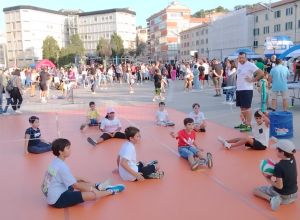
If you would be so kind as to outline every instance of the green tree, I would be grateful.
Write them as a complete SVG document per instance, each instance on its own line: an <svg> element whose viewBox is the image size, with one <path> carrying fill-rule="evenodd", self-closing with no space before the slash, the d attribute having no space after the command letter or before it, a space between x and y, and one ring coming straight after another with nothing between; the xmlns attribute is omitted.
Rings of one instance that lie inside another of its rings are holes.
<svg viewBox="0 0 300 220"><path fill-rule="evenodd" d="M111 37L110 43L112 51L112 55L115 56L122 56L124 54L124 50L123 41L121 37L116 33L113 33L113 35Z"/></svg>
<svg viewBox="0 0 300 220"><path fill-rule="evenodd" d="M68 65L74 62L74 54L69 51L68 48L61 48L59 55L58 64L59 66L63 66Z"/></svg>
<svg viewBox="0 0 300 220"><path fill-rule="evenodd" d="M112 54L112 49L109 41L108 40L101 37L99 40L96 50L99 55L99 56L104 57L104 66L106 69L107 60Z"/></svg>
<svg viewBox="0 0 300 220"><path fill-rule="evenodd" d="M59 55L60 49L56 40L51 36L47 36L43 42L42 50L43 56L44 59L48 59L55 63L57 63Z"/></svg>
<svg viewBox="0 0 300 220"><path fill-rule="evenodd" d="M79 35L77 34L70 36L70 43L67 47L66 49L72 54L80 56L83 56L84 54L85 49L84 48L83 41L81 40Z"/></svg>

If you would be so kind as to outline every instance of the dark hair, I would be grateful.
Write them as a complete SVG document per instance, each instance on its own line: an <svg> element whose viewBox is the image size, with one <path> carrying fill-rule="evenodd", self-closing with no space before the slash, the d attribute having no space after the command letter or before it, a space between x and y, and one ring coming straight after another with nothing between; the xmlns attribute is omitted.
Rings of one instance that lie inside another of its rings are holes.
<svg viewBox="0 0 300 220"><path fill-rule="evenodd" d="M165 102L159 102L159 106L164 105L165 105Z"/></svg>
<svg viewBox="0 0 300 220"><path fill-rule="evenodd" d="M193 123L195 121L191 118L185 118L183 122L185 126L189 123Z"/></svg>
<svg viewBox="0 0 300 220"><path fill-rule="evenodd" d="M58 157L59 155L60 157L60 151L64 151L65 147L66 147L71 145L71 142L67 139L61 138L57 138L59 139L55 139L52 143L52 151L54 155Z"/></svg>
<svg viewBox="0 0 300 220"><path fill-rule="evenodd" d="M247 56L248 55L244 52L243 51L239 52L239 55L245 55L246 58Z"/></svg>
<svg viewBox="0 0 300 220"><path fill-rule="evenodd" d="M35 116L31 116L29 119L29 123L32 124L36 121L34 120L39 120L39 117Z"/></svg>
<svg viewBox="0 0 300 220"><path fill-rule="evenodd" d="M287 152L286 152L279 148L276 149L280 152L283 152L285 157L289 158L294 159L294 155L293 152L294 153L297 151L295 149L292 151L293 153L292 154Z"/></svg>
<svg viewBox="0 0 300 220"><path fill-rule="evenodd" d="M141 131L137 128L132 126L128 127L125 129L125 135L128 140L130 140L130 138L135 136L138 132L139 132Z"/></svg>
<svg viewBox="0 0 300 220"><path fill-rule="evenodd" d="M200 104L198 103L194 103L192 106L192 108L195 108L197 105L200 109Z"/></svg>
<svg viewBox="0 0 300 220"><path fill-rule="evenodd" d="M277 66L278 65L282 63L282 60L277 58L275 62Z"/></svg>
<svg viewBox="0 0 300 220"><path fill-rule="evenodd" d="M95 103L96 102L93 101L89 102L89 106L95 105Z"/></svg>
<svg viewBox="0 0 300 220"><path fill-rule="evenodd" d="M256 112L255 110L254 117L257 118L261 118L263 116L261 115L260 114L258 109Z"/></svg>
<svg viewBox="0 0 300 220"><path fill-rule="evenodd" d="M229 60L229 62L231 66L231 70L234 68L236 68L236 65L234 60Z"/></svg>

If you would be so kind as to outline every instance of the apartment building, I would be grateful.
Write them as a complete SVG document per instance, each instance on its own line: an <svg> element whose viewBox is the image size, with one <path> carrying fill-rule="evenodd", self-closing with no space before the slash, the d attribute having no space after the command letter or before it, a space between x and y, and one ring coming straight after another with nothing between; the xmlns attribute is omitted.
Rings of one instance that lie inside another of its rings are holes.
<svg viewBox="0 0 300 220"><path fill-rule="evenodd" d="M3 34L0 34L0 69L8 68L7 67L7 56L6 43L6 39L5 34L1 33Z"/></svg>
<svg viewBox="0 0 300 220"><path fill-rule="evenodd" d="M180 35L180 56L179 60L187 61L191 60L192 56L194 56L195 52L197 52L199 58L202 57L208 57L208 40L209 42L208 35L208 29L209 23L203 23L203 24L193 27L181 32Z"/></svg>
<svg viewBox="0 0 300 220"><path fill-rule="evenodd" d="M189 8L180 4L175 1L159 12L154 14L147 19L148 37L148 56L149 60L154 60L169 61L173 62L179 59L180 53L180 32L189 28L193 26L208 20L206 18L202 19L191 18L191 12Z"/></svg>
<svg viewBox="0 0 300 220"><path fill-rule="evenodd" d="M252 45L256 52L260 54L264 53L266 39L279 36L287 36L296 44L300 44L300 0L283 0L268 5L266 4L260 4L256 7L248 11L247 15L252 15L254 21L254 27L250 33L252 37Z"/></svg>
<svg viewBox="0 0 300 220"><path fill-rule="evenodd" d="M111 35L115 32L123 38L125 48L135 47L136 29L135 12L128 9L113 9L90 12L83 12L79 10L72 11L68 10L63 10L57 11L30 6L22 5L6 8L4 8L7 42L7 46L8 66L16 66L23 67L42 59L42 46L44 39L48 36L54 37L60 47L65 47L69 42L70 36L78 33L83 41L86 54L95 54L98 41L102 37L109 39Z"/></svg>

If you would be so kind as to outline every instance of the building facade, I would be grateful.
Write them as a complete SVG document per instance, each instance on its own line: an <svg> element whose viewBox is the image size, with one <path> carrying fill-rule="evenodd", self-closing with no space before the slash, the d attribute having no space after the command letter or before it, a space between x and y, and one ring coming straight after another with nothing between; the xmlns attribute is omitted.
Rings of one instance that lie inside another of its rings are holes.
<svg viewBox="0 0 300 220"><path fill-rule="evenodd" d="M51 10L30 6L16 6L14 7L4 8L7 42L7 46L8 66L14 66L23 67L42 59L42 47L44 39L48 36L52 36L58 43L59 47L65 47L69 42L70 36L78 33L83 41L86 54L95 54L98 41L102 37L109 39L111 35L115 32L123 38L125 48L131 47L135 45L136 32L135 13L128 9L114 9L91 12L73 11L68 11L64 10L58 11Z"/></svg>
<svg viewBox="0 0 300 220"><path fill-rule="evenodd" d="M235 51L240 48L252 48L252 35L250 34L253 29L254 25L253 15L247 15L247 8L242 8L244 9L237 10L220 17L211 23L208 28L208 53L210 59L215 58L222 60Z"/></svg>
<svg viewBox="0 0 300 220"><path fill-rule="evenodd" d="M7 67L7 54L6 43L6 39L5 34L0 34L0 69L8 68Z"/></svg>
<svg viewBox="0 0 300 220"><path fill-rule="evenodd" d="M191 12L189 8L185 6L179 4L178 2L174 1L164 9L157 13L152 15L147 19L148 37L148 56L149 60L174 61L178 60L180 55L180 32L189 28L193 25L198 25L202 22L206 21L208 19L197 19L191 18Z"/></svg>
<svg viewBox="0 0 300 220"><path fill-rule="evenodd" d="M260 54L264 54L265 46L266 39L281 36L286 36L290 38L296 45L300 43L300 0L284 0L273 3L269 5L261 4L254 8L249 10L247 14L252 15L254 26L250 33L252 37L252 45L256 52ZM276 49L274 53L277 53ZM276 44L276 42L273 43Z"/></svg>
<svg viewBox="0 0 300 220"><path fill-rule="evenodd" d="M208 35L208 29L209 23L206 23L199 25L181 32L180 35L180 61L187 61L191 60L192 56L194 56L196 52L198 53L198 57L208 57L208 40L209 42Z"/></svg>

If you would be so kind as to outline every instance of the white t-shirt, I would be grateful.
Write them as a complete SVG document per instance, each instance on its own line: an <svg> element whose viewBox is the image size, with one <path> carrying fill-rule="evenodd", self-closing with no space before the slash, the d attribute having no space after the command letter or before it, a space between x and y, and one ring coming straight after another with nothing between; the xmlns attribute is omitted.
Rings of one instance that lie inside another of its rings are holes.
<svg viewBox="0 0 300 220"><path fill-rule="evenodd" d="M100 128L104 130L104 132L112 133L116 131L120 126L121 128L121 124L119 119L117 118L112 119L114 120L110 120L106 118L105 118L101 121L101 125Z"/></svg>
<svg viewBox="0 0 300 220"><path fill-rule="evenodd" d="M73 175L71 173L69 168L65 163L64 161L57 157L51 162L46 172L42 186L42 190L47 199L47 203L51 205L56 203L62 193L69 189L67 188L77 182Z"/></svg>
<svg viewBox="0 0 300 220"><path fill-rule="evenodd" d="M168 114L166 110L162 111L158 110L156 113L156 118L158 121L156 122L167 122L168 120Z"/></svg>
<svg viewBox="0 0 300 220"><path fill-rule="evenodd" d="M204 63L201 65L205 68L204 73L206 75L210 74L209 73L209 65L210 64Z"/></svg>
<svg viewBox="0 0 300 220"><path fill-rule="evenodd" d="M128 160L128 164L130 168L136 172L138 172L138 168L136 158L136 154L135 147L131 142L127 141L122 146L119 153L120 159L123 158L127 160ZM122 179L128 181L135 181L136 179L136 177L131 174L121 166L119 164L119 173Z"/></svg>
<svg viewBox="0 0 300 220"><path fill-rule="evenodd" d="M265 123L263 123L260 125L256 124L258 123L253 123L252 126L252 133L254 138L262 144L267 147L268 147L269 139L269 127L266 126Z"/></svg>
<svg viewBox="0 0 300 220"><path fill-rule="evenodd" d="M246 79L246 77L254 78L253 74L259 69L255 64L248 61L247 60L244 64L238 63L237 74L237 80L236 84L237 88L236 90L253 90L253 83L248 82Z"/></svg>
<svg viewBox="0 0 300 220"><path fill-rule="evenodd" d="M205 119L204 113L202 112L200 112L197 114L193 111L189 113L188 117L193 119L194 120L194 124L198 124L201 125Z"/></svg>

